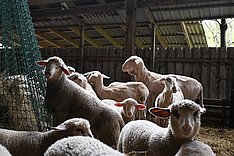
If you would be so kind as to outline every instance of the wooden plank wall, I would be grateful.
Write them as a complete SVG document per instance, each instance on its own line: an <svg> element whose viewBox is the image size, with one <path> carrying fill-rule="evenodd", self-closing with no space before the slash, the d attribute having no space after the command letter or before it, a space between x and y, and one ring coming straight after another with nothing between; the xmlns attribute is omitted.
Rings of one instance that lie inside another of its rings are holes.
<svg viewBox="0 0 234 156"><path fill-rule="evenodd" d="M166 74L171 73L184 75L189 76L195 78L203 84L204 90L204 97L206 98L225 99L229 100L231 91L231 82L233 78L231 78L231 65L234 61L234 48L199 48L201 49L194 48L190 49L184 48L169 48L165 49L161 48L156 49L155 62L155 72ZM121 67L125 60L124 55L124 49L108 48L85 48L84 69L81 69L81 61L79 50L80 49L74 48L64 49L41 49L43 59L55 55L63 58L66 64L74 67L78 72L83 73L94 70L98 70L107 75L111 77L109 80L105 80L104 83L106 85L114 81L124 81L123 76L125 73L122 72ZM150 49L136 49L136 55L142 57L147 68L152 71L152 62L153 58Z"/></svg>

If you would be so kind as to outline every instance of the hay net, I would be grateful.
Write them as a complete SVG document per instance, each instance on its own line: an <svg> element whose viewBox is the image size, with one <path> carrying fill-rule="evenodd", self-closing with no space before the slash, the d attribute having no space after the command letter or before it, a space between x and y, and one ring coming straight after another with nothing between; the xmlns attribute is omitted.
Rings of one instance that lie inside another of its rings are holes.
<svg viewBox="0 0 234 156"><path fill-rule="evenodd" d="M28 5L27 0L1 0L0 13L0 43L2 43L0 46L0 127L15 130L30 130L45 131L51 124L51 118L44 107L45 95L45 80L42 74L42 71L35 62L39 60L41 56L39 52L38 43L36 39L31 16Z"/></svg>

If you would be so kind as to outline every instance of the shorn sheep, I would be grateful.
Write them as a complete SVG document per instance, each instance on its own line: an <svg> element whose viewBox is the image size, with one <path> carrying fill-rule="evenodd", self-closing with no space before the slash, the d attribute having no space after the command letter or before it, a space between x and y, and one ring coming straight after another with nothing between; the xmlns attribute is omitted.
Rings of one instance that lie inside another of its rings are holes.
<svg viewBox="0 0 234 156"><path fill-rule="evenodd" d="M145 120L140 120L132 121L125 125L120 134L119 140L117 148L120 152L128 153L132 151L136 151L137 150L142 151L153 150L154 155L161 156L174 156L178 151L182 143L188 140L192 140L199 131L200 125L200 116L202 112L203 114L204 109L194 102L186 99L179 102L174 103L167 108L160 108L153 107L148 110L155 115L162 117L167 117L171 116L169 120L168 128L163 128L157 125L152 122Z"/></svg>
<svg viewBox="0 0 234 156"><path fill-rule="evenodd" d="M94 91L92 87L88 82L87 78L82 74L75 72L67 76L69 79L73 81L77 84L83 88L87 90L94 95L97 96L96 92Z"/></svg>
<svg viewBox="0 0 234 156"><path fill-rule="evenodd" d="M78 85L74 82L68 79L66 75L69 75L69 72L64 62L61 58L55 56L49 58L46 60L41 60L37 62L39 66L45 67L45 76L47 80L46 97L46 105L48 109L51 113L54 119L55 124L61 122L69 118L77 117L84 118L89 120L94 137L99 139L103 142L110 146L116 147L118 140L119 134L122 128L125 124L123 120L121 115L110 107L105 105L102 101Z"/></svg>
<svg viewBox="0 0 234 156"><path fill-rule="evenodd" d="M169 75L156 81L161 81L165 84L164 89L157 97L155 101L155 107L159 107L166 108L171 104L175 102L183 100L184 98L183 94L179 86L178 85L177 79L176 77L172 75ZM155 116L155 120L156 124L157 124L163 127L166 127L168 123L168 119L163 119L156 117Z"/></svg>
<svg viewBox="0 0 234 156"><path fill-rule="evenodd" d="M182 144L178 152L175 156L215 156L215 155L210 146L202 142L198 141L190 140L191 141L187 141Z"/></svg>
<svg viewBox="0 0 234 156"><path fill-rule="evenodd" d="M149 91L147 87L141 82L113 82L108 86L104 86L103 82L103 78L107 78L107 79L111 78L103 74L98 71L93 71L88 77L88 82L94 86L95 91L100 99L112 99L116 101L122 101L127 98L132 98L136 100L137 100L138 103L143 103L144 105L149 95Z"/></svg>
<svg viewBox="0 0 234 156"><path fill-rule="evenodd" d="M159 81L154 81L164 77L165 77L165 75L159 74L148 70L144 64L144 63L141 57L135 56L131 56L123 63L122 67L122 71L124 72L128 72L129 74L134 76L136 81L143 82L148 88L150 92L148 103L149 103L149 109L150 105L152 105L156 97L163 91L164 85L163 83ZM200 99L200 103L199 101L200 106L204 108L203 101L203 88L200 82L199 82L195 79L190 77L178 75L174 75L177 77L179 86L181 89L183 93L185 99L189 99L194 101L198 98Z"/></svg>
<svg viewBox="0 0 234 156"><path fill-rule="evenodd" d="M88 121L84 119L78 118L72 118L57 126L58 127L53 127L51 131L46 132L28 131L17 131L4 129L0 129L0 144L1 144L7 148L12 155L17 156L42 156L49 146L58 140L64 138L64 137L80 135L93 137L93 136L90 129L90 125Z"/></svg>
<svg viewBox="0 0 234 156"><path fill-rule="evenodd" d="M143 104L138 104L138 103L135 99L131 98L128 98L120 102L117 102L113 100L107 99L101 100L104 102L109 105L113 108L117 110L122 116L125 122L125 124L136 119L145 119L145 117L143 116L138 117L140 109L142 111L146 109L146 106Z"/></svg>

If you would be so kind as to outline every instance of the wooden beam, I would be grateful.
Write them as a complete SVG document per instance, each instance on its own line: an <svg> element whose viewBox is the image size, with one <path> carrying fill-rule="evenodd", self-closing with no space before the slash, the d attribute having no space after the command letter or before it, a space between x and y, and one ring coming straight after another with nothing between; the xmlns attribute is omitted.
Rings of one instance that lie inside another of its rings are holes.
<svg viewBox="0 0 234 156"><path fill-rule="evenodd" d="M180 25L183 31L185 38L185 39L187 43L189 48L192 48L193 46L191 40L189 36L185 22L180 22Z"/></svg>
<svg viewBox="0 0 234 156"><path fill-rule="evenodd" d="M140 8L149 7L153 7L164 6L175 5L177 6L179 4L190 4L194 3L195 4L203 2L210 2L210 0L156 0L158 1L152 0L138 0L136 4L137 7ZM220 3L220 0L212 0L212 2L219 1Z"/></svg>
<svg viewBox="0 0 234 156"><path fill-rule="evenodd" d="M88 33L84 33L84 40L85 40L91 44L95 47L97 48L101 47L101 44L100 44L94 40L90 38L87 34ZM79 37L80 35L80 28L78 27L69 27L70 30L72 30L72 32L76 33Z"/></svg>
<svg viewBox="0 0 234 156"><path fill-rule="evenodd" d="M46 5L50 4L59 3L67 2L76 1L74 0L28 0L28 2L29 6L42 5Z"/></svg>
<svg viewBox="0 0 234 156"><path fill-rule="evenodd" d="M126 30L127 34L126 35L125 52L125 57L127 58L133 55L135 55L135 46L136 24L136 5L135 7L136 0L127 0L126 3Z"/></svg>
<svg viewBox="0 0 234 156"><path fill-rule="evenodd" d="M38 31L36 31L36 35L42 38L51 44L58 48L64 47L62 46L64 45L62 45L56 41L54 40L50 37L44 33L42 33Z"/></svg>
<svg viewBox="0 0 234 156"><path fill-rule="evenodd" d="M156 28L155 24L152 24L152 30L151 45L152 53L151 64L152 70L155 71L155 61L156 51L155 50L156 46L155 45L156 41L155 41L156 39L155 35L156 37Z"/></svg>
<svg viewBox="0 0 234 156"><path fill-rule="evenodd" d="M79 6L66 10L62 10L57 8L53 9L48 9L36 10L32 10L31 13L32 18L36 19L34 18L51 17L60 16L75 15L89 13L93 13L109 11L125 9L125 2L116 2L114 3L107 3L103 4L87 5Z"/></svg>
<svg viewBox="0 0 234 156"><path fill-rule="evenodd" d="M153 14L151 12L149 8L144 8L146 14L150 22L155 26L155 32L156 36L158 40L162 46L163 48L164 46L164 48L168 46L164 38L163 38L157 25L157 23L155 19ZM152 28L152 25L150 25L151 29L153 29L154 29L154 28Z"/></svg>
<svg viewBox="0 0 234 156"><path fill-rule="evenodd" d="M80 46L81 60L81 71L80 72L84 73L84 68L85 60L84 45L84 27L81 27L80 32Z"/></svg>
<svg viewBox="0 0 234 156"><path fill-rule="evenodd" d="M103 36L110 42L115 46L119 48L123 47L122 46L120 42L112 37L109 33L107 33L104 29L99 26L96 26L94 27L97 32Z"/></svg>
<svg viewBox="0 0 234 156"><path fill-rule="evenodd" d="M135 37L135 43L138 45L136 46L143 48L141 47L145 47L144 46L141 40L140 41L140 37ZM121 26L120 25L121 29L125 31L126 33L126 26L122 25ZM138 34L136 31L136 36L138 36Z"/></svg>
<svg viewBox="0 0 234 156"><path fill-rule="evenodd" d="M62 38L76 47L80 48L79 47L79 42L76 41L71 38L66 34L56 29L52 28L49 28L51 29L47 29L49 30L57 35Z"/></svg>

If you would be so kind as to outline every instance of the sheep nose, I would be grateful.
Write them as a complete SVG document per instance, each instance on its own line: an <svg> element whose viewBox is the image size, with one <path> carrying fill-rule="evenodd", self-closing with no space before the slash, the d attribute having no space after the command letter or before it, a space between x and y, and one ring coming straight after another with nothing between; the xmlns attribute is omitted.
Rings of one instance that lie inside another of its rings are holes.
<svg viewBox="0 0 234 156"><path fill-rule="evenodd" d="M185 134L189 134L191 132L192 128L189 124L185 124L183 127L183 132L184 130Z"/></svg>
<svg viewBox="0 0 234 156"><path fill-rule="evenodd" d="M131 117L132 115L132 113L130 112L128 112L128 116Z"/></svg>
<svg viewBox="0 0 234 156"><path fill-rule="evenodd" d="M172 89L173 93L177 92L177 90L175 86L173 86Z"/></svg>

